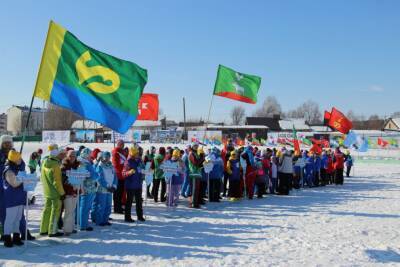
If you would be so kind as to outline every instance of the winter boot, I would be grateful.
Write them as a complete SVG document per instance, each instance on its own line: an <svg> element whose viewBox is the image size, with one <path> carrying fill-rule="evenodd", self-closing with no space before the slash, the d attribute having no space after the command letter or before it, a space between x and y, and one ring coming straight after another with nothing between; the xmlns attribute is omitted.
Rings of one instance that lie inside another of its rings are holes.
<svg viewBox="0 0 400 267"><path fill-rule="evenodd" d="M30 231L28 229L27 234L28 232L27 236L27 240L32 241L36 239L35 237L31 235ZM25 240L25 233L22 233L21 236L21 240ZM47 236L47 233L46 234Z"/></svg>
<svg viewBox="0 0 400 267"><path fill-rule="evenodd" d="M13 244L19 246L21 246L25 244L21 241L21 237L19 233L13 233Z"/></svg>
<svg viewBox="0 0 400 267"><path fill-rule="evenodd" d="M4 239L4 246L7 247L13 247L13 243L12 240L11 235L3 235Z"/></svg>

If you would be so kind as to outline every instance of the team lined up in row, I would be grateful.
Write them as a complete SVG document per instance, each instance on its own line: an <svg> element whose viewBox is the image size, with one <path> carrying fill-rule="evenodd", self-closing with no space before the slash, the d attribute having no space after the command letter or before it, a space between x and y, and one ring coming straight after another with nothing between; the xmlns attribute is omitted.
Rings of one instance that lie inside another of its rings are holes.
<svg viewBox="0 0 400 267"><path fill-rule="evenodd" d="M142 147L135 145L127 149L123 141L118 141L116 147L112 152L88 149L82 146L76 151L72 148L61 149L55 144L48 147L49 155L41 159L42 150L32 153L28 166L32 174L39 165L45 201L39 233L53 238L76 233L75 226L77 222L81 230L90 231L94 229L89 225L89 216L94 224L101 226L111 225L110 220L112 198L114 203L114 212L124 214L126 223L134 222L131 216L132 204L135 200L137 220L144 222L142 189L147 163L154 174L152 181L147 181L147 196L153 198L155 202L165 202L169 206L177 206L180 195L189 199L189 207L198 208L207 200L218 203L225 196L234 202L245 196L252 199L255 193L260 199L265 193L287 195L292 188L298 189L306 184L311 187L332 183L343 184L343 170L346 161L348 176L352 165L351 155L345 155L338 149L333 153L325 150L321 156L304 151L301 155L285 149L267 149L263 151L251 146L237 148L229 141L221 151L216 146L206 151L197 143L190 144L183 151L176 147L160 147L157 154L154 146L144 154ZM0 217L3 230L2 236L5 246L22 245L21 237L25 232L26 224L23 211L27 196L22 183L17 178L19 172L25 170L25 164L20 154L12 149L12 138L8 136L1 136L0 164L2 176ZM78 188L69 183L67 171L79 168L84 169L90 174L85 179L82 186ZM177 171L172 175L165 175L162 165L169 161L177 164ZM206 172L204 166L208 163L212 163L212 169ZM27 239L35 239L28 231ZM64 232L59 232L60 227Z"/></svg>

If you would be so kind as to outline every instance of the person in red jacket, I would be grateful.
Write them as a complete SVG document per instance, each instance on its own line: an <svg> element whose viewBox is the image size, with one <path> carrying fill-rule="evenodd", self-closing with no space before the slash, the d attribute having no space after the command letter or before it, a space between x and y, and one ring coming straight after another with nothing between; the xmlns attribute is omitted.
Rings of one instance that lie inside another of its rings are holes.
<svg viewBox="0 0 400 267"><path fill-rule="evenodd" d="M122 173L124 166L127 157L124 150L124 141L122 140L118 140L117 143L116 147L113 149L112 154L112 164L114 167L116 175L118 179L117 189L116 190L113 195L114 209L114 213L124 214L124 211L122 207L122 203L124 198L125 186L125 179Z"/></svg>
<svg viewBox="0 0 400 267"><path fill-rule="evenodd" d="M329 184L333 184L334 182L334 170L333 157L333 153L329 150L327 153L328 157L326 173L328 182Z"/></svg>
<svg viewBox="0 0 400 267"><path fill-rule="evenodd" d="M334 154L334 160L335 178L335 184L338 185L343 185L343 178L344 160L344 155L340 150L339 148L336 148L336 150Z"/></svg>

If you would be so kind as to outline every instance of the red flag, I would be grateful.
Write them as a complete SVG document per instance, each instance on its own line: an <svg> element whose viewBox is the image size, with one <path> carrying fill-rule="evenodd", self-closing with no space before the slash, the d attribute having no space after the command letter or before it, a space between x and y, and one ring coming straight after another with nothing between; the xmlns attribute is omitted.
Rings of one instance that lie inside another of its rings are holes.
<svg viewBox="0 0 400 267"><path fill-rule="evenodd" d="M328 123L331 117L331 113L330 113L327 111L325 111L324 114L324 123L322 124L327 125L328 125Z"/></svg>
<svg viewBox="0 0 400 267"><path fill-rule="evenodd" d="M138 108L138 115L137 120L143 120L158 121L159 105L158 96L157 94L143 93L139 101Z"/></svg>
<svg viewBox="0 0 400 267"><path fill-rule="evenodd" d="M378 138L378 145L384 147L385 147L390 143L381 138Z"/></svg>
<svg viewBox="0 0 400 267"><path fill-rule="evenodd" d="M343 115L340 111L333 107L331 113L330 112L330 117L328 122L328 126L342 133L347 134L352 128L352 122Z"/></svg>

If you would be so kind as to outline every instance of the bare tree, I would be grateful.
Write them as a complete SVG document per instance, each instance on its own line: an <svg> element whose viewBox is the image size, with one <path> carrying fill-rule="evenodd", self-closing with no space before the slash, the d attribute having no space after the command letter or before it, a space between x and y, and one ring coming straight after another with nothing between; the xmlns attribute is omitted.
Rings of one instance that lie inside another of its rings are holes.
<svg viewBox="0 0 400 267"><path fill-rule="evenodd" d="M391 116L392 118L396 118L400 117L400 111L398 111L394 112Z"/></svg>
<svg viewBox="0 0 400 267"><path fill-rule="evenodd" d="M230 116L231 114L232 124L235 125L241 125L245 117L245 109L243 107L239 106L235 106L231 111Z"/></svg>
<svg viewBox="0 0 400 267"><path fill-rule="evenodd" d="M346 115L347 118L352 121L365 121L366 119L364 115L362 114L356 114L353 110L349 110Z"/></svg>
<svg viewBox="0 0 400 267"><path fill-rule="evenodd" d="M278 101L274 96L268 96L264 101L261 107L256 110L253 115L253 116L258 117L271 117L275 115L280 115L282 114L282 110L281 106Z"/></svg>
<svg viewBox="0 0 400 267"><path fill-rule="evenodd" d="M322 114L319 107L318 103L315 102L311 100L307 100L307 101L301 104L300 106L293 110L288 111L286 115L287 117L292 118L302 118L308 123L312 124L321 123L322 119Z"/></svg>
<svg viewBox="0 0 400 267"><path fill-rule="evenodd" d="M75 113L71 111L52 104L49 104L48 109L45 115L45 123L44 128L50 130L68 130L70 129L73 122L77 120L81 119L80 116Z"/></svg>

